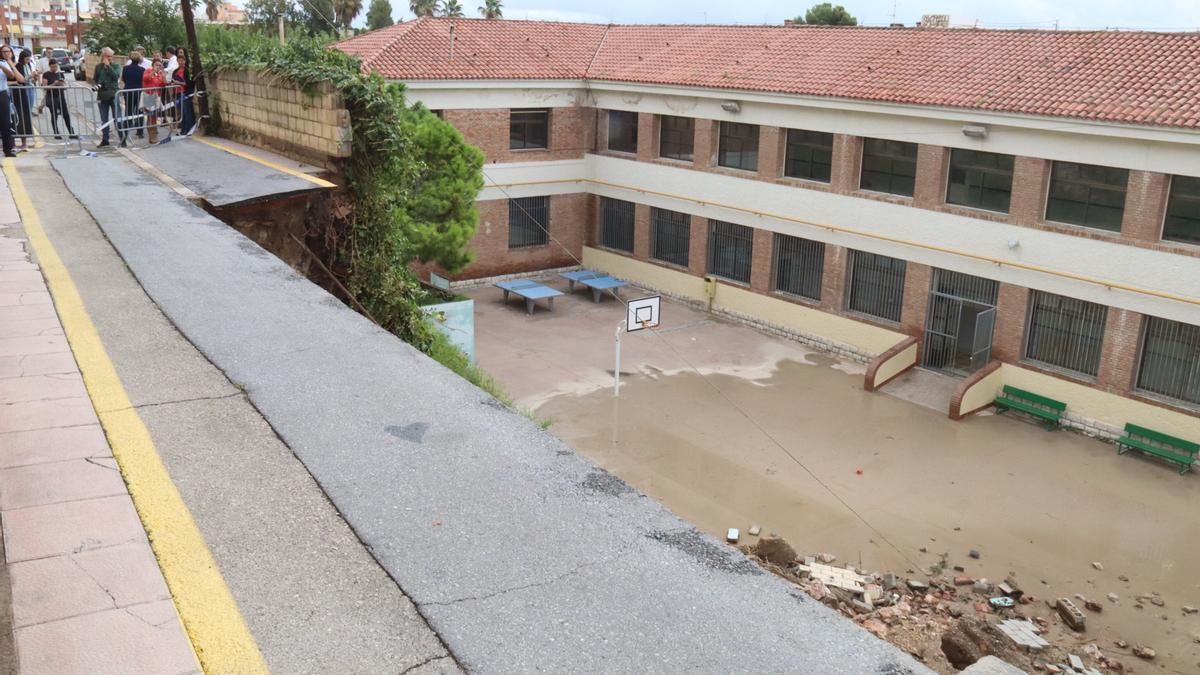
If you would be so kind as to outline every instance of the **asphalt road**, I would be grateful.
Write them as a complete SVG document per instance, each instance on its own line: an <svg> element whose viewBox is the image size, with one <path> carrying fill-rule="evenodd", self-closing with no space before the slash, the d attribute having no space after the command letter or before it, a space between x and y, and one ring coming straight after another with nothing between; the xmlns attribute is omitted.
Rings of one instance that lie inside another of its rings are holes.
<svg viewBox="0 0 1200 675"><path fill-rule="evenodd" d="M72 192L87 207L151 299L202 354L237 384L320 484L332 502L466 668L485 671L911 673L928 672L915 661L683 521L580 456L557 439L346 307L246 238L185 201L118 156L53 162ZM264 493L280 492L270 482L262 482Z"/></svg>
<svg viewBox="0 0 1200 675"><path fill-rule="evenodd" d="M458 668L416 609L360 543L311 476L236 385L189 343L146 294L84 207L74 200L49 164L27 155L18 168L51 240L71 274L121 380L204 537L269 667L278 673L399 672L423 666L426 672L455 672ZM76 157L62 160L90 182L124 198L136 212L114 211L136 231L175 229L175 215L163 218L164 196L158 193L159 184L125 174L98 181L96 171L126 165L123 161Z"/></svg>

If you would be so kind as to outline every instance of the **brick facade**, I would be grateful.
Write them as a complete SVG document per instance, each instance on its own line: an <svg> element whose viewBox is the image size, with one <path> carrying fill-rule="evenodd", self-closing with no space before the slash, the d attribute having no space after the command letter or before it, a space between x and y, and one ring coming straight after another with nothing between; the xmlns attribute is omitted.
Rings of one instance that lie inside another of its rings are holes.
<svg viewBox="0 0 1200 675"><path fill-rule="evenodd" d="M595 230L596 210L590 195L581 193L550 196L550 240L546 245L513 249L508 246L508 226L509 208L507 199L478 201L479 221L478 228L469 245L475 260L463 271L451 277L456 280L506 275L534 270L577 265L582 255L582 246L587 232Z"/></svg>
<svg viewBox="0 0 1200 675"><path fill-rule="evenodd" d="M498 162L502 163L515 162L579 159L596 146L597 116L595 109L581 106L551 108L549 116L548 149L509 149L509 121L510 111L506 109L447 109L442 111L442 118L459 130L469 144L479 147L484 152L487 163Z"/></svg>
<svg viewBox="0 0 1200 675"><path fill-rule="evenodd" d="M734 175L745 180L759 180L909 205L920 208L1196 256L1200 256L1200 247L1158 241L1171 177L1160 173L1131 171L1122 232L1116 233L1045 222L1044 211L1052 162L1042 158L1016 156L1009 213L990 212L944 203L950 149L921 143L918 150L916 183L912 199L859 190L863 138L834 133L831 180L828 185L784 177L786 128L760 126L758 171L750 172L717 167L719 124L716 120L695 119L694 160L690 163L659 158L659 115L644 112L639 115L637 153L611 153L628 161L659 162L692 169ZM575 264L583 245L599 243L599 197L581 194L551 197L551 233L567 250L553 242L549 246L508 250L507 200L480 201L480 230L470 244L477 260L458 278L473 278L523 272ZM549 150L508 150L508 110L445 110L445 119L463 131L467 141L482 147L489 161L506 162L582 158L586 152L607 153L607 111L578 106L552 109ZM771 293L774 234L755 228L749 290L871 323L882 323L844 311L849 249L826 244L820 301L816 302ZM1110 309L1106 325L1102 366L1094 386L1116 394L1131 395L1143 317L1135 312ZM1030 290L1002 282L999 287L992 358L1009 363L1021 363ZM901 318L898 330L923 342L932 268L908 260ZM691 215L688 272L697 276L706 275L709 219ZM650 205L635 204L634 259L660 264L650 258Z"/></svg>
<svg viewBox="0 0 1200 675"><path fill-rule="evenodd" d="M1170 180L1168 175L1142 171L1130 171L1129 184L1121 231L1126 237L1147 242L1157 242L1161 236Z"/></svg>

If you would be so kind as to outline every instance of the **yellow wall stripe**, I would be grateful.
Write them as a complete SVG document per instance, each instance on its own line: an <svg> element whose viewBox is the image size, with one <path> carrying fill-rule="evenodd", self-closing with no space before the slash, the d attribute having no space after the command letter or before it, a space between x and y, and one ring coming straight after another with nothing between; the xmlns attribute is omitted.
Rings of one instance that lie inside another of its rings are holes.
<svg viewBox="0 0 1200 675"><path fill-rule="evenodd" d="M87 388L155 554L184 627L203 670L209 673L267 673L266 665L197 526L161 460L148 431L128 397L66 267L51 244L11 159L5 159L2 166L29 240L48 283L58 313Z"/></svg>

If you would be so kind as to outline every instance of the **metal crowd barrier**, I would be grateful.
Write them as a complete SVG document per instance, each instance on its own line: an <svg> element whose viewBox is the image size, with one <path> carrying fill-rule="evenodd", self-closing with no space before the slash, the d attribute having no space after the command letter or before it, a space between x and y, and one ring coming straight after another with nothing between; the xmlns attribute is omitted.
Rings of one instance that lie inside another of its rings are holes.
<svg viewBox="0 0 1200 675"><path fill-rule="evenodd" d="M102 140L107 130L111 145L135 145L169 141L176 134L188 134L195 130L196 120L194 95L184 93L180 86L119 90L111 102L100 101L95 89L83 82L66 82L59 86L12 86L10 90L11 112L10 117L18 147L22 145L75 146L81 152L85 150L84 140L93 145Z"/></svg>

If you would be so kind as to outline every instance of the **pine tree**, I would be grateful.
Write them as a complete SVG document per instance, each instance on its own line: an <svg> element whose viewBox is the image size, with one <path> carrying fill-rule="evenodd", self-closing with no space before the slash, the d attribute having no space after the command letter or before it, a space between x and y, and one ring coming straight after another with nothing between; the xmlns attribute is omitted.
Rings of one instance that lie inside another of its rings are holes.
<svg viewBox="0 0 1200 675"><path fill-rule="evenodd" d="M393 25L392 12L392 8L389 0L371 0L368 10L367 17L367 26L369 30L375 30Z"/></svg>

